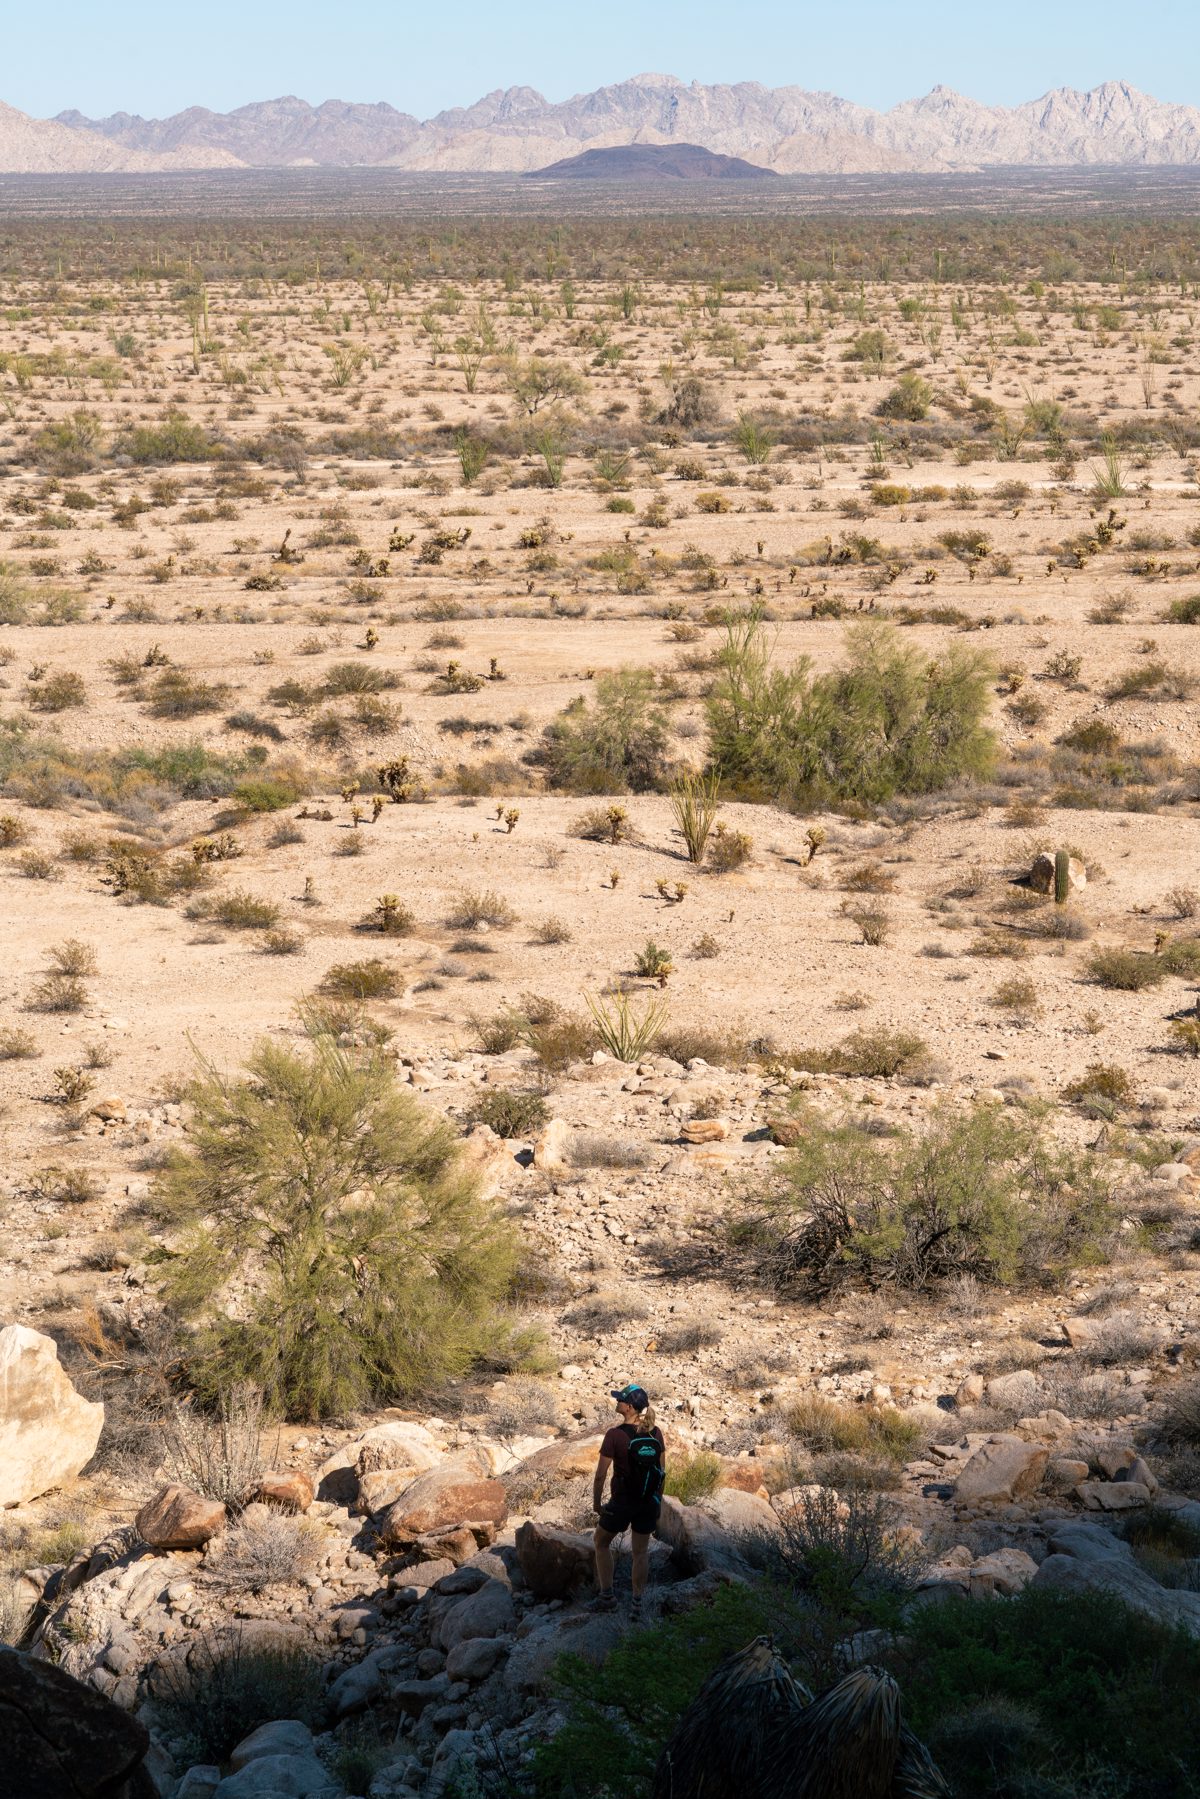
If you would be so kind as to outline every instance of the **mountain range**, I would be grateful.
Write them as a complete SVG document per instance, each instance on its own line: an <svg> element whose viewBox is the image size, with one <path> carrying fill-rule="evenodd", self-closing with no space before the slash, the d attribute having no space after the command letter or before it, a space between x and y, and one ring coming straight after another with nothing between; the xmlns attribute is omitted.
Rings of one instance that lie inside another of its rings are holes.
<svg viewBox="0 0 1200 1799"><path fill-rule="evenodd" d="M68 110L52 120L36 120L0 103L0 172L86 172L240 168L372 167L422 171L530 172L596 148L684 143L747 160L779 173L970 172L991 167L1200 166L1200 109L1156 100L1119 81L1083 92L1065 87L1013 108L983 105L942 86L880 113L827 93L748 82L704 86L661 74L645 74L555 103L529 87L512 87L422 121L385 103L363 104L329 100L316 107L294 96L246 105L224 114L196 106L160 120L122 113L96 120Z"/></svg>

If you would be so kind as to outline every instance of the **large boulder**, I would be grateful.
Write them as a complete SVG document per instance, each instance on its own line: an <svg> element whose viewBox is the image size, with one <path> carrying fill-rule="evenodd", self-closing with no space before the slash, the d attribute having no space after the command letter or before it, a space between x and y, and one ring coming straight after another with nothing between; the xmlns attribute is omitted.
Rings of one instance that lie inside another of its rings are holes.
<svg viewBox="0 0 1200 1799"><path fill-rule="evenodd" d="M562 1442L552 1442L526 1456L508 1471L510 1478L555 1483L593 1475L604 1433L591 1432Z"/></svg>
<svg viewBox="0 0 1200 1799"><path fill-rule="evenodd" d="M223 1503L206 1498L183 1486L172 1484L159 1489L136 1514L135 1527L141 1541L155 1550L188 1550L202 1547L223 1529L226 1521L226 1509Z"/></svg>
<svg viewBox="0 0 1200 1799"><path fill-rule="evenodd" d="M252 1760L220 1782L213 1799L343 1799L344 1788L312 1751L299 1754L271 1754Z"/></svg>
<svg viewBox="0 0 1200 1799"><path fill-rule="evenodd" d="M511 1632L517 1623L510 1586L501 1580L490 1579L474 1593L457 1601L442 1616L434 1628L435 1645L446 1652L471 1638L496 1638Z"/></svg>
<svg viewBox="0 0 1200 1799"><path fill-rule="evenodd" d="M103 1404L89 1402L77 1392L59 1362L54 1340L23 1325L9 1325L0 1331L0 1507L15 1506L74 1480L96 1451L104 1420Z"/></svg>
<svg viewBox="0 0 1200 1799"><path fill-rule="evenodd" d="M1015 1435L1001 1434L990 1438L971 1456L957 1477L953 1495L959 1502L970 1504L1005 1503L1032 1493L1040 1486L1049 1458L1049 1449L1045 1444L1033 1443Z"/></svg>
<svg viewBox="0 0 1200 1799"><path fill-rule="evenodd" d="M1030 1585L1078 1592L1101 1591L1113 1594L1135 1610L1170 1627L1180 1627L1200 1638L1200 1593L1162 1587L1136 1560L1129 1545L1099 1524L1070 1521L1059 1526L1050 1537L1051 1554L1040 1565Z"/></svg>
<svg viewBox="0 0 1200 1799"><path fill-rule="evenodd" d="M252 1761L268 1756L314 1754L313 1732L302 1721L293 1719L280 1719L263 1724L238 1743L229 1755L230 1770L236 1772Z"/></svg>
<svg viewBox="0 0 1200 1799"><path fill-rule="evenodd" d="M505 1487L499 1479L484 1478L455 1462L449 1462L418 1477L383 1513L376 1526L384 1546L407 1546L420 1536L469 1522L503 1523L508 1513Z"/></svg>
<svg viewBox="0 0 1200 1799"><path fill-rule="evenodd" d="M149 1748L149 1735L141 1723L95 1690L53 1664L0 1645L0 1799L152 1799L158 1799L156 1786L143 1764Z"/></svg>
<svg viewBox="0 0 1200 1799"><path fill-rule="evenodd" d="M395 1420L372 1427L363 1436L344 1445L328 1458L317 1473L317 1497L321 1500L349 1506L359 1499L361 1477L385 1471L412 1477L435 1466L443 1454L442 1446L424 1426L415 1421Z"/></svg>
<svg viewBox="0 0 1200 1799"><path fill-rule="evenodd" d="M594 1578L594 1546L589 1536L529 1520L518 1528L515 1539L519 1565L527 1587L538 1600L566 1599Z"/></svg>
<svg viewBox="0 0 1200 1799"><path fill-rule="evenodd" d="M1035 856L1028 879L1030 887L1035 891L1047 894L1052 893L1055 887L1055 856L1053 852L1044 851ZM1067 893L1083 890L1088 885L1085 865L1074 857L1068 857Z"/></svg>
<svg viewBox="0 0 1200 1799"><path fill-rule="evenodd" d="M734 1578L748 1578L751 1570L736 1534L722 1522L697 1506L688 1506L671 1496L665 1496L662 1501L656 1535L669 1546L673 1563L686 1574L694 1575L709 1571L716 1571ZM778 1519L772 1514L775 1532L780 1529ZM753 1498L751 1495L738 1494L737 1498Z"/></svg>

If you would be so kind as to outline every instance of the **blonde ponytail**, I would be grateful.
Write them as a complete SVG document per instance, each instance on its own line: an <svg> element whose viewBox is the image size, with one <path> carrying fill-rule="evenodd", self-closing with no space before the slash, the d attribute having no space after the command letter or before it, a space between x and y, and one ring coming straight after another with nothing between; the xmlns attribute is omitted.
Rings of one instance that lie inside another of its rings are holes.
<svg viewBox="0 0 1200 1799"><path fill-rule="evenodd" d="M637 1416L635 1421L638 1432L650 1432L655 1428L656 1416L653 1407L647 1406Z"/></svg>

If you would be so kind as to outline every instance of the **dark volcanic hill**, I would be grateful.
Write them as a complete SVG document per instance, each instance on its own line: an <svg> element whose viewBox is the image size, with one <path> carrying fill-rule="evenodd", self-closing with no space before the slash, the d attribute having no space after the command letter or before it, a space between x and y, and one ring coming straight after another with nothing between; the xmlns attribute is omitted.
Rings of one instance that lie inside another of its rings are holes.
<svg viewBox="0 0 1200 1799"><path fill-rule="evenodd" d="M774 171L736 157L715 153L693 143L663 145L637 144L589 150L530 173L527 178L557 178L627 181L686 180L739 180L778 179Z"/></svg>

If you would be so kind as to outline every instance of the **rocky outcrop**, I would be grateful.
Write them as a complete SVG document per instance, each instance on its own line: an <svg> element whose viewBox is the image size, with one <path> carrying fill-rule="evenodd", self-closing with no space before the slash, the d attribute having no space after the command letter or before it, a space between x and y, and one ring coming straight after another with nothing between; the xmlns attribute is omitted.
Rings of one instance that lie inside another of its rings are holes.
<svg viewBox="0 0 1200 1799"><path fill-rule="evenodd" d="M516 1547L519 1565L526 1585L536 1598L561 1600L573 1595L594 1578L594 1546L587 1535L527 1520L516 1532Z"/></svg>
<svg viewBox="0 0 1200 1799"><path fill-rule="evenodd" d="M144 1767L150 1739L143 1725L95 1690L54 1665L0 1645L0 1799L152 1799L157 1799L157 1788Z"/></svg>
<svg viewBox="0 0 1200 1799"><path fill-rule="evenodd" d="M401 1548L428 1534L470 1522L502 1523L507 1515L507 1495L501 1480L484 1478L452 1460L415 1479L401 1497L388 1506L376 1523L381 1542Z"/></svg>
<svg viewBox="0 0 1200 1799"><path fill-rule="evenodd" d="M0 1507L19 1505L74 1480L96 1451L104 1421L104 1406L87 1401L77 1392L59 1362L54 1340L23 1325L9 1325L0 1331Z"/></svg>
<svg viewBox="0 0 1200 1799"><path fill-rule="evenodd" d="M1131 1547L1102 1525L1079 1521L1061 1524L1050 1536L1051 1555L1039 1566L1033 1585L1077 1592L1110 1592L1133 1609L1169 1627L1181 1627L1200 1637L1200 1593L1164 1588L1137 1563Z"/></svg>

